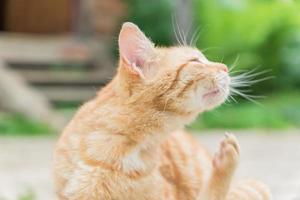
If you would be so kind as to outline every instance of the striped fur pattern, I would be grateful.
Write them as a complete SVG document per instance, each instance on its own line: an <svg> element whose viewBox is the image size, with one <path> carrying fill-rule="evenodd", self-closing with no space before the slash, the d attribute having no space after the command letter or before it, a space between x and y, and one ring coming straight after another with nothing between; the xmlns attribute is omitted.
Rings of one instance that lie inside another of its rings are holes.
<svg viewBox="0 0 300 200"><path fill-rule="evenodd" d="M227 199L230 200L260 200L271 199L270 191L269 190L267 186L262 183L255 180L248 180L238 184L237 186L232 188L228 195Z"/></svg>
<svg viewBox="0 0 300 200"><path fill-rule="evenodd" d="M270 200L267 189L263 184L255 182L246 182L235 187L231 186L232 178L239 161L239 146L235 137L231 134L226 134L220 145L218 152L213 157L187 133L181 129L187 124L194 120L199 113L213 108L224 102L228 96L230 79L225 64L208 61L203 54L197 49L185 46L167 48L155 47L133 23L124 23L119 36L120 60L117 74L109 84L100 91L96 97L83 105L64 130L57 144L54 154L54 175L57 194L60 200L238 200Z"/></svg>

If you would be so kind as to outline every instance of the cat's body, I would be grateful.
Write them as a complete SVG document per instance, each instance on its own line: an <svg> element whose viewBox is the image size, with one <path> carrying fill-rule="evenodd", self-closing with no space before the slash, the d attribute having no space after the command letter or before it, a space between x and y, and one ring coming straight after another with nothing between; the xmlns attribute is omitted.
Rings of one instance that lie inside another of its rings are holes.
<svg viewBox="0 0 300 200"><path fill-rule="evenodd" d="M209 62L198 50L189 47L155 48L150 43L134 24L126 23L121 30L119 41L121 58L117 75L94 99L82 106L73 119L65 129L58 143L54 157L54 165L55 181L58 195L61 200L195 200L248 200L268 200L269 196L265 187L255 182L247 183L245 187L230 190L232 176L237 165L239 156L239 149L237 141L233 135L227 135L222 143L218 154L212 157L189 135L183 131L178 131L186 124L191 122L199 113L212 108L222 103L227 96L227 68L222 64ZM220 83L224 86L218 91L212 87L217 80L206 80L219 72L223 77ZM198 64L212 64L211 69L205 69ZM198 73L201 67L205 72ZM201 103L194 100L199 98ZM197 85L201 81L201 88Z"/></svg>

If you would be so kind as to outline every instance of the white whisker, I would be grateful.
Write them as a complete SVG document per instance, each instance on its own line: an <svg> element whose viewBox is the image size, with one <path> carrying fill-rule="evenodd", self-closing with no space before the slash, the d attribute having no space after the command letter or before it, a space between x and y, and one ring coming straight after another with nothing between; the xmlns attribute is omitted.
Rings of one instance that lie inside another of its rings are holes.
<svg viewBox="0 0 300 200"><path fill-rule="evenodd" d="M184 32L184 37L186 45L189 45L190 47L190 43L187 41L190 39L188 39L190 35L190 31L192 30L193 25L192 24L194 23L190 22L185 33Z"/></svg>
<svg viewBox="0 0 300 200"><path fill-rule="evenodd" d="M265 70L258 72L257 73L257 68L255 68L251 70L235 76L231 77L230 89L230 93L229 98L235 95L238 95L256 104L261 105L260 103L253 99L264 98L266 98L263 96L248 94L253 91L249 89L251 86L257 83L268 80L274 78L274 76L269 76L257 79L257 77L265 74L271 71L269 70ZM231 71L231 76L233 72L234 73L236 73ZM236 64L234 64L235 68ZM231 70L233 69L232 67Z"/></svg>
<svg viewBox="0 0 300 200"><path fill-rule="evenodd" d="M232 70L237 66L239 60L239 56L238 54L234 62L231 66L229 70L229 73L233 71Z"/></svg>
<svg viewBox="0 0 300 200"><path fill-rule="evenodd" d="M198 41L194 39L199 37L197 36L200 35L201 31L200 26L198 26L195 30L191 37L189 44L191 46L196 46L196 44Z"/></svg>
<svg viewBox="0 0 300 200"><path fill-rule="evenodd" d="M235 102L236 103L238 103L237 100L233 97L234 96L230 94L229 97L229 98Z"/></svg>
<svg viewBox="0 0 300 200"><path fill-rule="evenodd" d="M255 71L251 72L246 72L242 74L238 75L232 78L237 80L239 79L243 79L247 78L247 79L256 77L260 75L265 74L271 71L269 70L265 70L260 72L254 73L253 72Z"/></svg>
<svg viewBox="0 0 300 200"><path fill-rule="evenodd" d="M202 30L200 28L197 34L196 34L194 39L193 40L192 45L195 46L197 45L195 44L197 44L199 39L201 35Z"/></svg>
<svg viewBox="0 0 300 200"><path fill-rule="evenodd" d="M177 28L177 30L179 34L179 36L181 40L181 44L183 45L187 45L185 40L184 39L184 34L180 28L180 27L176 18L175 19L175 24Z"/></svg>
<svg viewBox="0 0 300 200"><path fill-rule="evenodd" d="M256 104L260 105L262 104L257 101L253 99L255 98L257 98L260 96L257 96L245 94L241 92L239 92L239 91L232 88L231 89L234 94L237 94L250 101Z"/></svg>
<svg viewBox="0 0 300 200"><path fill-rule="evenodd" d="M182 46L183 46L183 41L182 43L181 39L178 34L180 34L177 32L177 28L176 27L178 26L175 26L175 19L176 21L175 16L172 16L172 21L173 31L178 44Z"/></svg>

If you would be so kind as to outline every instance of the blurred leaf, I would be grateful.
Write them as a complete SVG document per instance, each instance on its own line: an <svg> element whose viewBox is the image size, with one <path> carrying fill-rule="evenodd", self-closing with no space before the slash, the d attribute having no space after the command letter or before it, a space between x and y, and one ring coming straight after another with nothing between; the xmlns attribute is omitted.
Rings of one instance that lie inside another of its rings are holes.
<svg viewBox="0 0 300 200"><path fill-rule="evenodd" d="M46 125L41 123L32 121L27 119L24 116L17 114L0 113L0 134L16 134L33 135L48 134L52 132L50 128Z"/></svg>
<svg viewBox="0 0 300 200"><path fill-rule="evenodd" d="M173 29L171 21L172 15L174 13L175 1L171 0L153 0L149 1L139 0L127 0L129 5L129 20L138 25L146 34L149 37L157 44L162 45L167 45L171 44L173 37Z"/></svg>

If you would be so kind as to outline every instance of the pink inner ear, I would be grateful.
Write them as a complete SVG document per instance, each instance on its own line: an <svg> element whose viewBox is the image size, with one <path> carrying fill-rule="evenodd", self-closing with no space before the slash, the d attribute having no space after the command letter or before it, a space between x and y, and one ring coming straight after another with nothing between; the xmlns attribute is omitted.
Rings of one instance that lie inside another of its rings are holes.
<svg viewBox="0 0 300 200"><path fill-rule="evenodd" d="M137 26L131 23L124 23L124 24L120 33L119 38L119 48L121 57L127 62L127 64L131 66L134 65L140 68L143 66L147 58L147 51L149 51L149 48L152 48L151 42L147 39L145 35L141 32Z"/></svg>
<svg viewBox="0 0 300 200"><path fill-rule="evenodd" d="M121 55L129 65L134 64L136 64L136 66L142 66L144 62L140 55L138 54L141 54L141 50L142 50L138 43L139 38L136 38L134 39L131 34L127 36L128 32L127 34L125 34L122 36L127 38L125 39L120 41L120 53Z"/></svg>

